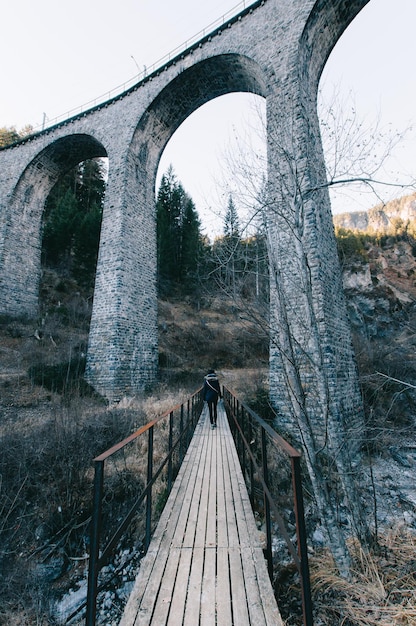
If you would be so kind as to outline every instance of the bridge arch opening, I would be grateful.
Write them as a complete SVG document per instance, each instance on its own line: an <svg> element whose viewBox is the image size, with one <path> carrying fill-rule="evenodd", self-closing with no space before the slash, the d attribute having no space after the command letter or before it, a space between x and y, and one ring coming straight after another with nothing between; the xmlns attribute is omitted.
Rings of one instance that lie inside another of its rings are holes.
<svg viewBox="0 0 416 626"><path fill-rule="evenodd" d="M159 330L159 373L162 378L171 376L175 369L185 367L190 374L201 374L213 365L228 372L241 366L268 362L268 342L260 322L255 324L248 320L254 319L254 309L267 326L268 291L267 262L259 215L253 220L260 189L266 174L266 141L264 123L265 101L262 96L245 92L235 92L216 97L195 110L180 126L167 144L159 163L157 179L156 200L162 199L157 208ZM236 212L235 232L231 241L224 232L230 199ZM178 304L181 300L181 317L189 316L189 323L181 324L182 340L176 338ZM200 239L195 240L194 212L189 209L189 197L200 221ZM239 329L234 313L238 310L247 317L243 330ZM193 350L183 350L182 346L192 346L196 334L200 337ZM170 222L170 209L177 212L177 221ZM178 207L178 193L171 193L180 187L181 211ZM211 320L208 332L205 324L207 317ZM194 252L190 259L189 248Z"/></svg>
<svg viewBox="0 0 416 626"><path fill-rule="evenodd" d="M204 104L187 118L172 136L164 149L159 164L156 182L156 197L162 177L171 165L178 180L193 200L202 223L202 232L212 241L223 234L224 219L230 194L237 207L240 226L245 233L249 214L249 205L254 206L257 187L254 181L264 180L266 168L265 101L263 97L256 94L241 92L236 92L218 97ZM244 180L244 176L249 176L250 180Z"/></svg>
<svg viewBox="0 0 416 626"><path fill-rule="evenodd" d="M131 152L138 156L140 167L145 167L150 175L154 191L159 162L166 145L183 122L206 103L226 94L243 92L266 96L267 82L263 71L256 62L246 56L235 54L226 54L209 58L194 65L182 72L166 87L158 95L139 122L131 146Z"/></svg>
<svg viewBox="0 0 416 626"><path fill-rule="evenodd" d="M10 312L35 317L38 312L38 299L41 270L42 220L47 199L54 186L63 175L79 163L95 158L106 158L107 154L103 145L92 136L84 134L74 134L57 139L44 148L32 159L23 172L12 194L10 205L10 214L8 246L4 253L5 276L10 276L19 287L11 291L13 298L6 305Z"/></svg>

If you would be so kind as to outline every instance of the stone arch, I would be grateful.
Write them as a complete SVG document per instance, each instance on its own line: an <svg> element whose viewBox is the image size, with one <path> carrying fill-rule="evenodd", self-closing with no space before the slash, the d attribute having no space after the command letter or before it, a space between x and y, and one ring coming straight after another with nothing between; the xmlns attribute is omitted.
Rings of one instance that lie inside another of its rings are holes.
<svg viewBox="0 0 416 626"><path fill-rule="evenodd" d="M41 236L41 224L43 211L48 194L60 176L80 162L91 158L108 156L102 144L88 134L74 134L63 137L52 142L38 153L25 168L12 192L8 208L9 217L3 253L3 281L0 286L5 294L3 302L4 310L10 314L34 316L37 312L40 271ZM13 286L4 284L6 280L12 281Z"/></svg>
<svg viewBox="0 0 416 626"><path fill-rule="evenodd" d="M332 50L346 29L369 0L342 0L335 2L328 0L318 0L314 6L304 27L299 43L299 50L298 67L302 69L302 79L304 86L308 85L310 91L316 95L319 80L326 62Z"/></svg>
<svg viewBox="0 0 416 626"><path fill-rule="evenodd" d="M140 120L137 126L130 149L139 159L139 165L144 165L143 159L150 158L151 170L146 172L155 180L157 166L161 155L167 143L179 126L194 112L205 103L218 97L226 94L238 92L247 92L266 97L267 87L267 82L263 71L254 60L244 55L233 53L229 53L212 57L199 62L183 72L164 88L152 103Z"/></svg>
<svg viewBox="0 0 416 626"><path fill-rule="evenodd" d="M118 400L124 394L140 392L155 380L158 364L157 296L156 287L156 212L155 187L158 164L166 144L183 121L206 102L224 94L239 91L266 95L266 82L263 72L257 63L246 56L235 54L223 54L198 62L182 72L162 89L140 117L128 148L122 168L123 182L118 185L122 190L115 202L120 206L119 220L104 218L90 332L86 375L89 382L99 391L113 400ZM110 173L108 203L112 202L112 185ZM108 296L109 288L117 295L109 303ZM111 353L111 362L105 357Z"/></svg>

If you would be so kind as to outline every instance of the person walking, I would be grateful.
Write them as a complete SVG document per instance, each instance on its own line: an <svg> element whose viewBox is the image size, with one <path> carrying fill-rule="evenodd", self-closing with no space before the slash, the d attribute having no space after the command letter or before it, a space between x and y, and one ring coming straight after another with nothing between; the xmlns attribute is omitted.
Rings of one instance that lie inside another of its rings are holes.
<svg viewBox="0 0 416 626"><path fill-rule="evenodd" d="M214 369L210 369L207 374L204 378L203 395L203 400L207 402L209 410L210 421L212 429L216 428L217 424L217 407L218 399L222 397L221 392L219 381Z"/></svg>

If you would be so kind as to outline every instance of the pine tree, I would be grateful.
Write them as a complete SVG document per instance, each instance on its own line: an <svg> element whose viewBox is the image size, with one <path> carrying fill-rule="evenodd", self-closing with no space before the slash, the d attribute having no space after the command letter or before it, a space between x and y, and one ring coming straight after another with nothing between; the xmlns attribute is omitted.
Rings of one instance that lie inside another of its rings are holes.
<svg viewBox="0 0 416 626"><path fill-rule="evenodd" d="M237 273L241 265L240 254L240 242L241 244L238 214L231 194L228 200L227 210L224 219L224 224L223 228L224 236L215 243L214 247L214 251L218 264L217 277L220 283L235 297L237 288Z"/></svg>
<svg viewBox="0 0 416 626"><path fill-rule="evenodd" d="M224 226L223 230L225 238L226 238L237 243L240 238L240 231L238 214L231 193L228 200L227 209L224 220Z"/></svg>
<svg viewBox="0 0 416 626"><path fill-rule="evenodd" d="M158 267L159 285L162 290L167 290L172 284L179 285L188 291L193 288L195 284L202 241L200 230L200 221L194 203L174 174L172 166L170 166L166 174L162 177L157 200L157 231L158 253Z"/></svg>
<svg viewBox="0 0 416 626"><path fill-rule="evenodd" d="M105 190L105 172L102 160L93 159L79 164L59 180L52 190L46 202L43 221L43 233L42 252L43 262L49 265L65 267L83 286L91 287L93 283L99 244L99 238Z"/></svg>
<svg viewBox="0 0 416 626"><path fill-rule="evenodd" d="M196 277L202 244L200 232L201 224L194 204L191 198L187 197L185 203L182 226L182 277L188 282L193 283Z"/></svg>
<svg viewBox="0 0 416 626"><path fill-rule="evenodd" d="M67 188L66 190L62 189L61 194L48 205L44 220L43 243L43 260L45 264L56 266L63 263L69 265L74 240L75 226L77 215L77 202L75 194L71 188Z"/></svg>

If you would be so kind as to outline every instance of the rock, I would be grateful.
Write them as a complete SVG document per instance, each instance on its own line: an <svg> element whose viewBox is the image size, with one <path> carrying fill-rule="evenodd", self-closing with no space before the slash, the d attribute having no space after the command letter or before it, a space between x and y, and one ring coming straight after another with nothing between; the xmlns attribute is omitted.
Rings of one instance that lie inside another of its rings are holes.
<svg viewBox="0 0 416 626"><path fill-rule="evenodd" d="M67 570L68 564L67 560L64 555L59 555L49 559L46 563L38 563L36 566L37 577L41 578L47 582L53 582L59 579Z"/></svg>
<svg viewBox="0 0 416 626"><path fill-rule="evenodd" d="M408 457L401 452L396 448L395 447L391 447L390 446L389 451L393 459L403 467L409 468L413 466L412 465L409 460Z"/></svg>
<svg viewBox="0 0 416 626"><path fill-rule="evenodd" d="M323 532L320 528L316 528L313 533L312 538L313 543L319 546L324 546L326 542L325 537Z"/></svg>

